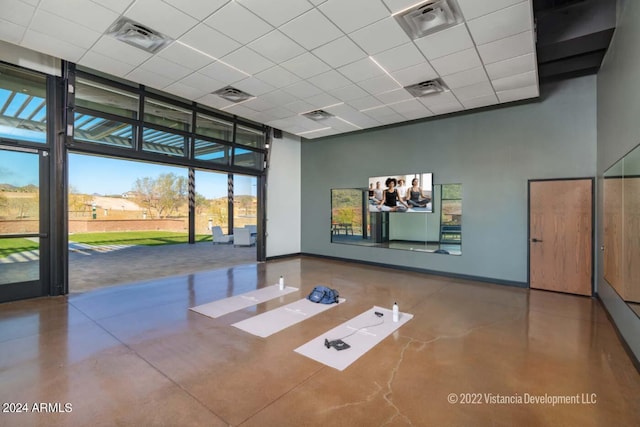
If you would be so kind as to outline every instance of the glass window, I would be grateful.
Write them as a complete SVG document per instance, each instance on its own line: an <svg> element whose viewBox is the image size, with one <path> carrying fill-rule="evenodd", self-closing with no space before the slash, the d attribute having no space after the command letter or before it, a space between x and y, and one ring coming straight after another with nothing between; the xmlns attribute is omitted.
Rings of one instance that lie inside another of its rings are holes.
<svg viewBox="0 0 640 427"><path fill-rule="evenodd" d="M149 128L144 128L143 133L143 151L153 152L175 156L185 156L188 137L158 130Z"/></svg>
<svg viewBox="0 0 640 427"><path fill-rule="evenodd" d="M126 148L132 148L134 137L134 126L130 124L80 113L75 113L74 118L74 139L78 141L95 143Z"/></svg>
<svg viewBox="0 0 640 427"><path fill-rule="evenodd" d="M29 142L46 143L46 81L44 76L0 65L0 137Z"/></svg>
<svg viewBox="0 0 640 427"><path fill-rule="evenodd" d="M264 148L265 136L263 131L254 129L238 125L236 133L236 143L247 146L258 148Z"/></svg>
<svg viewBox="0 0 640 427"><path fill-rule="evenodd" d="M234 165L239 166L245 167L249 168L262 170L263 166L263 155L261 152L257 152L242 148L234 148Z"/></svg>
<svg viewBox="0 0 640 427"><path fill-rule="evenodd" d="M156 124L169 128L188 132L191 131L191 127L192 115L191 111L152 99L146 98L145 100L144 113L144 122Z"/></svg>
<svg viewBox="0 0 640 427"><path fill-rule="evenodd" d="M104 85L86 79L78 78L76 81L76 89L75 100L76 106L88 108L94 110L129 118L136 119L138 115L138 95Z"/></svg>
<svg viewBox="0 0 640 427"><path fill-rule="evenodd" d="M233 127L232 123L200 114L198 114L196 120L196 133L202 135L226 141L232 141L233 131Z"/></svg>
<svg viewBox="0 0 640 427"><path fill-rule="evenodd" d="M196 193L195 200L195 226L196 234L207 234L210 241L213 227L218 227L222 230L223 234L229 234L228 225L228 185L227 174L202 171L195 171L195 189Z"/></svg>
<svg viewBox="0 0 640 427"><path fill-rule="evenodd" d="M253 235L257 234L257 210L258 206L257 199L257 178L255 177L235 174L234 177L234 184L233 188L234 198L234 228L250 228Z"/></svg>
<svg viewBox="0 0 640 427"><path fill-rule="evenodd" d="M194 153L195 159L200 160L210 161L210 162L228 165L230 157L230 147L224 144L204 140L196 139L195 144Z"/></svg>

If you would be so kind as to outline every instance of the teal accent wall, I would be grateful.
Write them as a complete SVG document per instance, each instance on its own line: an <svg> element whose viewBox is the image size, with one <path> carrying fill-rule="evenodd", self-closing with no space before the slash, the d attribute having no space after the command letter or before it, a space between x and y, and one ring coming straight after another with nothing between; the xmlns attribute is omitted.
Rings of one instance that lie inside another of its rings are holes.
<svg viewBox="0 0 640 427"><path fill-rule="evenodd" d="M618 4L619 9L617 27L597 78L598 134L598 169L598 188L602 190L602 176L604 171L640 143L640 93L637 89L640 72L640 54L637 49L640 38L640 1L625 1ZM598 293L619 330L636 358L640 360L640 319L624 302L610 285L603 278L603 259L602 252L598 250L597 265ZM603 227L602 218L598 217L599 247L603 241ZM602 212L603 201L602 191L598 191L598 206ZM624 13L619 12L624 5Z"/></svg>
<svg viewBox="0 0 640 427"><path fill-rule="evenodd" d="M596 175L596 76L587 76L541 86L541 99L530 103L453 116L302 142L302 221L301 252L357 260L521 283L527 282L527 196L529 179L592 177ZM455 256L336 244L330 242L330 188L367 187L367 177L433 171L435 184L461 183L463 187L463 237L462 256Z"/></svg>

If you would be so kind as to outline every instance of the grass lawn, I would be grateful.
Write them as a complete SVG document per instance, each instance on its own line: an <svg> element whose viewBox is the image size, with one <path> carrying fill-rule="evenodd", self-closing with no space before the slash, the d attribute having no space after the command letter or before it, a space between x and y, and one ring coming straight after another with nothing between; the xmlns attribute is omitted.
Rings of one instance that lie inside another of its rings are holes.
<svg viewBox="0 0 640 427"><path fill-rule="evenodd" d="M27 239L21 238L11 238L9 239L0 239L0 258L4 258L14 253L39 249L39 243Z"/></svg>
<svg viewBox="0 0 640 427"><path fill-rule="evenodd" d="M184 233L160 231L135 231L130 232L115 232L93 233L75 233L69 235L69 241L94 245L135 245L156 246L160 245L188 243L188 234ZM204 235L196 235L196 242L211 241L212 236L209 233Z"/></svg>

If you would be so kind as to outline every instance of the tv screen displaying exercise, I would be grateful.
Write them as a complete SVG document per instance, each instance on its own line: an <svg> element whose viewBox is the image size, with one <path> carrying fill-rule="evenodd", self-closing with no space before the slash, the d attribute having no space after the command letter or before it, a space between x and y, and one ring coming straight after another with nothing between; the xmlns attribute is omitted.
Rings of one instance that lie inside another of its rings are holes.
<svg viewBox="0 0 640 427"><path fill-rule="evenodd" d="M368 183L369 211L373 212L380 211L398 212L419 213L433 213L433 207L432 199L433 195L433 173L416 173L414 174L405 174L370 177Z"/></svg>

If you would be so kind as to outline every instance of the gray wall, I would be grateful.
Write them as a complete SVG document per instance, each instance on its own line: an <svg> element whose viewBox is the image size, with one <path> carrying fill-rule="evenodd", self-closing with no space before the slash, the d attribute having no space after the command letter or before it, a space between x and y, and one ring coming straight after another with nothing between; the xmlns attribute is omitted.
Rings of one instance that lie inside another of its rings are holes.
<svg viewBox="0 0 640 427"><path fill-rule="evenodd" d="M537 102L346 135L302 142L302 252L331 256L521 283L527 282L527 179L534 179L596 176L596 76L588 76L543 86L541 99ZM463 183L463 238L462 257L334 244L330 243L330 188L366 187L369 176L433 171L435 184Z"/></svg>
<svg viewBox="0 0 640 427"><path fill-rule="evenodd" d="M637 88L637 79L640 74L640 55L637 50L640 39L640 1L624 1L624 13L619 13L619 18L614 36L598 76L598 185L602 189L602 173L622 157L640 142L640 125L637 120L640 115L640 93ZM637 358L640 359L640 320L603 278L603 258L600 251L597 259L598 271L598 292L618 328ZM601 245L603 233L602 218L598 218L598 227ZM598 199L598 206L603 207L601 190Z"/></svg>

